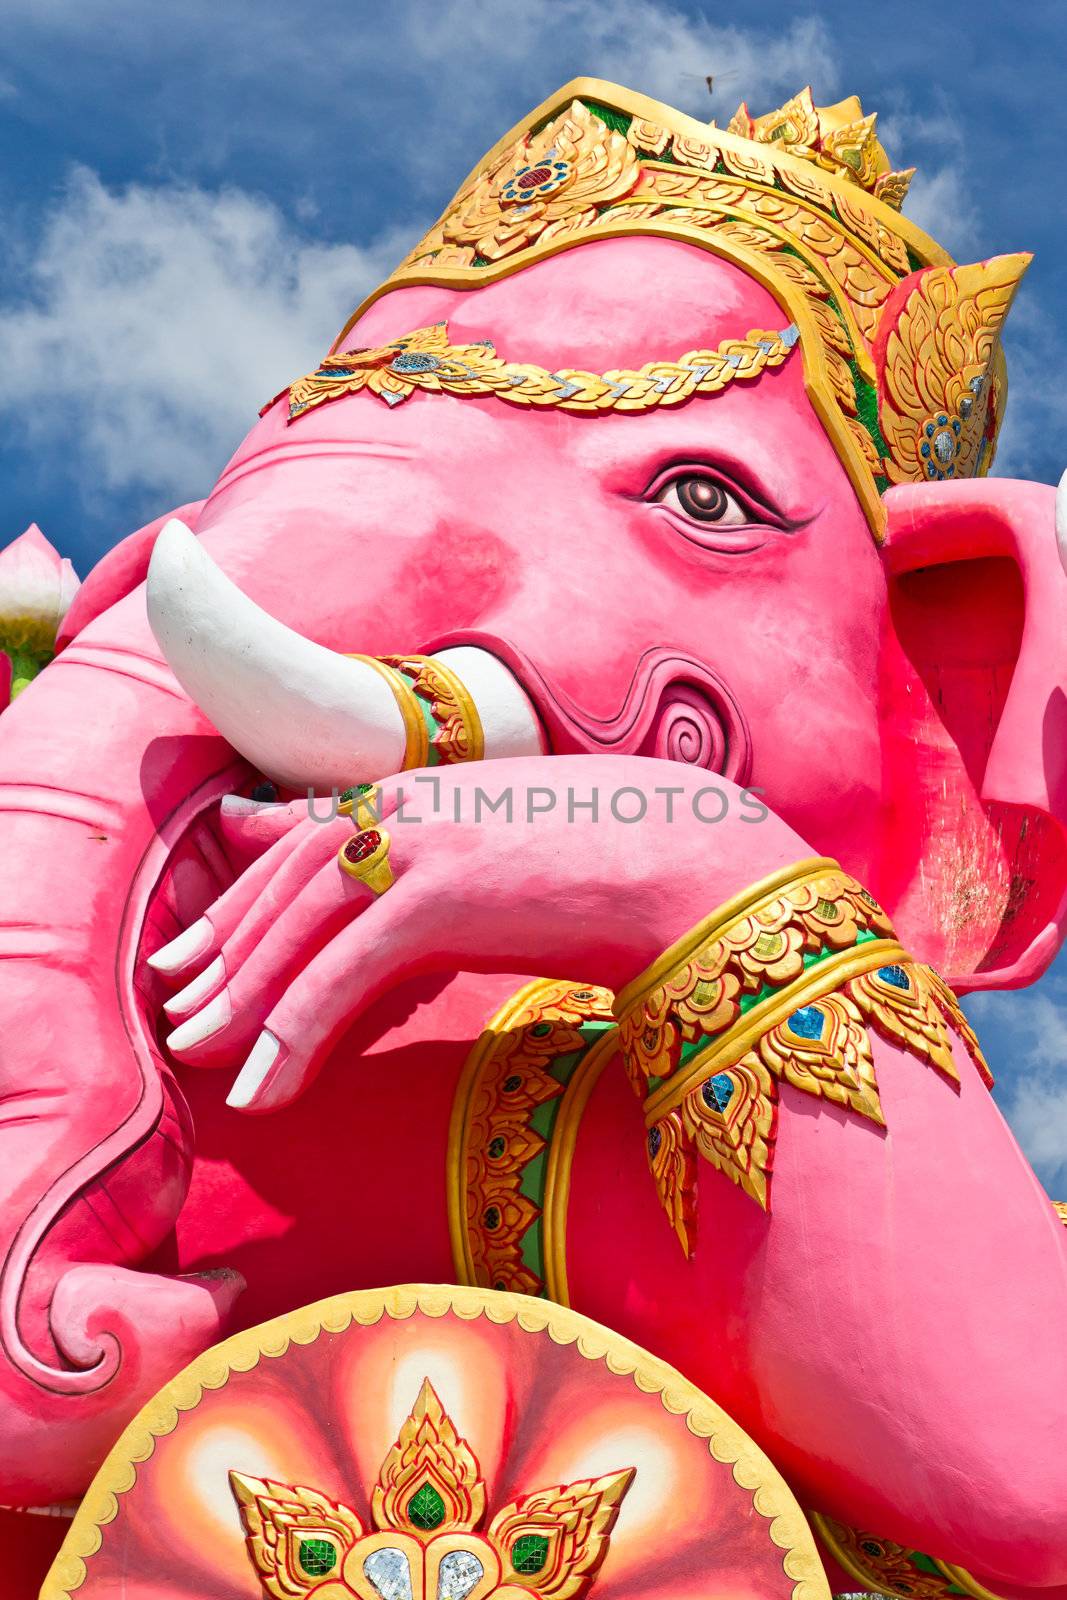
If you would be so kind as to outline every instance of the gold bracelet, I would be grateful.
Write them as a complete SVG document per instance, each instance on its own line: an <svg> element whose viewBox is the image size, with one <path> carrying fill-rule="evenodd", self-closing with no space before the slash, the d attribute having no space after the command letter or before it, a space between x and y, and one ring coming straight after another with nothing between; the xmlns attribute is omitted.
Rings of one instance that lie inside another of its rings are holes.
<svg viewBox="0 0 1067 1600"><path fill-rule="evenodd" d="M385 659L367 655L350 654L350 658L365 663L384 678L398 705L405 729L405 747L404 770L427 766L429 758L429 733L418 698L406 678Z"/></svg>
<svg viewBox="0 0 1067 1600"><path fill-rule="evenodd" d="M383 661L391 668L401 672L410 683L413 692L426 703L437 730L430 742L430 764L449 764L482 759L484 755L484 734L479 714L471 696L459 677L447 666L436 658L420 655L382 657Z"/></svg>
<svg viewBox="0 0 1067 1600"><path fill-rule="evenodd" d="M987 1084L993 1080L951 989L929 968L913 963L895 938L891 923L877 901L833 860L815 857L782 870L736 897L690 931L620 994L615 1004L626 1071L646 1110L647 1158L668 1218L687 1254L695 1240L696 1155L702 1156L768 1209L780 1079L884 1126L868 1031L869 1027L937 1069L954 1087L959 1085L949 1030L959 1035Z"/></svg>

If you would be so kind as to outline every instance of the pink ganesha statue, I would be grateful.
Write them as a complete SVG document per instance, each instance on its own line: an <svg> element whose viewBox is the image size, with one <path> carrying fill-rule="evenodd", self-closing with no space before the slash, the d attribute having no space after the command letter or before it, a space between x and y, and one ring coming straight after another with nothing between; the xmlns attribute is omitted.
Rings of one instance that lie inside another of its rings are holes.
<svg viewBox="0 0 1067 1600"><path fill-rule="evenodd" d="M1067 1597L1067 1232L1004 1122L959 994L1032 982L1059 951L1067 918L1067 593L1051 486L987 478L1007 393L1000 332L1028 256L959 265L900 212L910 173L893 171L856 99L818 109L807 90L774 113L708 126L613 84L578 79L528 115L480 162L432 230L353 316L320 366L268 404L209 495L130 536L87 577L60 626L55 655L0 719L0 1231L0 1502L9 1558L83 1495L125 1427L190 1362L310 1303L405 1285L455 1285L489 1321L567 1316L677 1369L781 1475L821 1553L816 1577L659 1583L655 1517L636 1594ZM431 1524L467 1541L435 1592L461 1600L476 1562L505 1563L504 1596L628 1592L603 1552L635 1465L621 1449L593 1476L547 1449L594 1403L594 1382L552 1381L514 1438L516 1474L467 1462L463 1415L424 1365L360 1458L358 1494L432 1437L452 1471L388 1514L388 1471L361 1512L312 1475L281 1480L228 1458L250 1588L198 1581L189 1594L408 1598L410 1579L340 1577L343 1550L411 1547L426 1594ZM548 1534L506 1541L495 1505L578 1476L588 1504L566 1581L544 1577ZM90 1584L85 1595L175 1596L181 1582ZM276 1531L314 1514L297 1575ZM484 1404L500 1370L527 1370L504 1342L485 1353ZM292 1393L312 1394L294 1333Z"/></svg>

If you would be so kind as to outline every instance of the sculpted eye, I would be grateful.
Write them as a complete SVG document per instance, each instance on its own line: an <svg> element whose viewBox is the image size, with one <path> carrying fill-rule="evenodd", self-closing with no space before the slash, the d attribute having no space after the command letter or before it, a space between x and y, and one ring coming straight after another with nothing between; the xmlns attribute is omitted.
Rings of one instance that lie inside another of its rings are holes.
<svg viewBox="0 0 1067 1600"><path fill-rule="evenodd" d="M668 505L699 524L715 524L738 527L743 526L752 521L742 504L714 478L706 474L693 473L674 478L660 489L655 498L659 503Z"/></svg>

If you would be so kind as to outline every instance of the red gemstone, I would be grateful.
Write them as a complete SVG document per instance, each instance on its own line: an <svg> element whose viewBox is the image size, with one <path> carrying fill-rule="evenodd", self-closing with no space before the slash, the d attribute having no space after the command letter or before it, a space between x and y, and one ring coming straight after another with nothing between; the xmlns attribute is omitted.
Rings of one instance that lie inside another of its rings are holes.
<svg viewBox="0 0 1067 1600"><path fill-rule="evenodd" d="M516 180L516 187L522 190L528 190L536 187L548 181L553 175L552 168L548 166L539 166L522 173Z"/></svg>
<svg viewBox="0 0 1067 1600"><path fill-rule="evenodd" d="M381 842L381 834L375 830L366 830L355 836L346 843L344 850L345 859L352 864L356 865L370 857L379 846Z"/></svg>

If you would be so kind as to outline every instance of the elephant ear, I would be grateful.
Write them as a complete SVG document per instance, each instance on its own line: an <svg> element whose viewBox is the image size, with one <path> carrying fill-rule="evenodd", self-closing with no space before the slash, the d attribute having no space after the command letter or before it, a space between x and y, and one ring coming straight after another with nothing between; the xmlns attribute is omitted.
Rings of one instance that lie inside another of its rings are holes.
<svg viewBox="0 0 1067 1600"><path fill-rule="evenodd" d="M1061 946L1067 922L1067 581L1057 554L1054 488L1012 480L971 478L898 485L887 490L885 556L893 626L882 650L882 714L889 814L879 888L907 945L935 965L958 990L1022 986L1040 976Z"/></svg>
<svg viewBox="0 0 1067 1600"><path fill-rule="evenodd" d="M310 1488L282 1484L232 1471L229 1476L231 1488L241 1513L249 1555L263 1589L274 1600L299 1600L328 1579L339 1577L344 1558L362 1534L362 1525L353 1511Z"/></svg>

